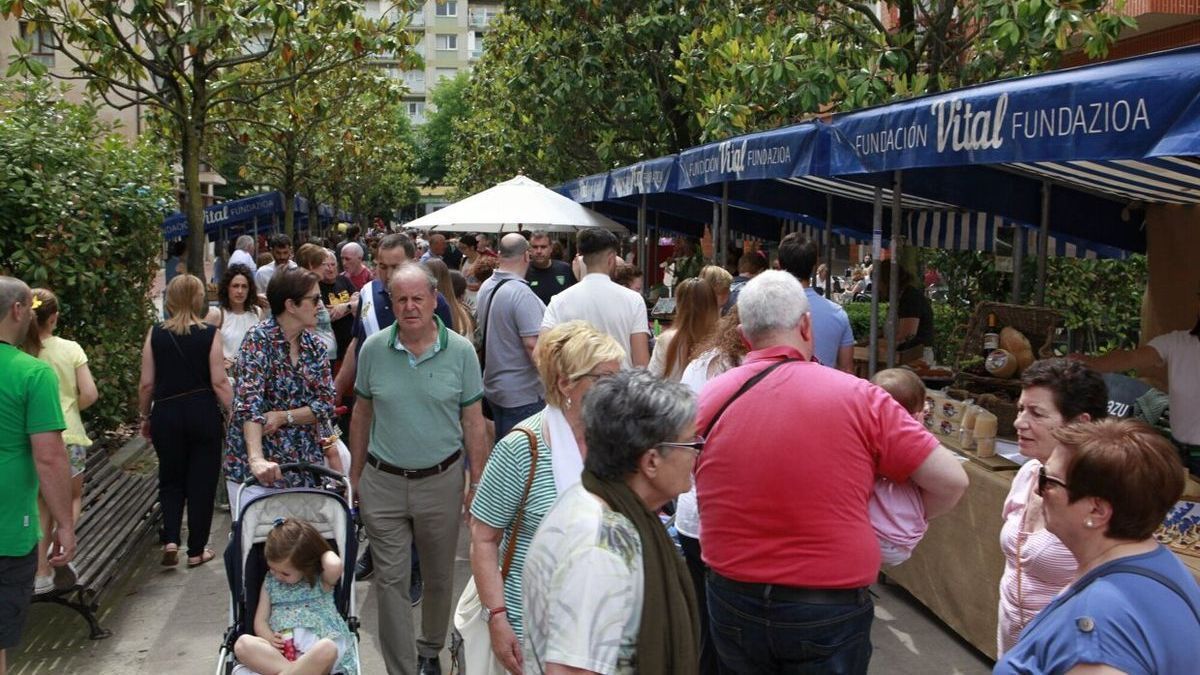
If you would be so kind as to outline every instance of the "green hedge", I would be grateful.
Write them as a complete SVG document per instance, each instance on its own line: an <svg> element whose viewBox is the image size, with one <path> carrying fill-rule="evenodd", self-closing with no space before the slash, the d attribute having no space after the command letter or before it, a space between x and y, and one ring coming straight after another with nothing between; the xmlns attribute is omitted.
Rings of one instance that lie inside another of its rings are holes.
<svg viewBox="0 0 1200 675"><path fill-rule="evenodd" d="M935 325L934 352L939 363L952 365L960 348L962 332L959 328L959 316L944 303L931 301ZM849 319L856 341L863 341L869 336L870 318L870 302L853 302L843 305ZM879 324L881 332L886 322L888 307L888 303L882 301L879 305Z"/></svg>
<svg viewBox="0 0 1200 675"><path fill-rule="evenodd" d="M59 92L46 83L0 80L0 273L21 278L32 286L49 288L59 296L61 307L59 334L79 342L87 353L102 398L84 415L104 430L129 420L136 394L142 340L152 321L153 308L148 295L156 273L161 241L159 225L171 201L170 182L164 155L146 144L133 145L97 118L94 108L66 103Z"/></svg>

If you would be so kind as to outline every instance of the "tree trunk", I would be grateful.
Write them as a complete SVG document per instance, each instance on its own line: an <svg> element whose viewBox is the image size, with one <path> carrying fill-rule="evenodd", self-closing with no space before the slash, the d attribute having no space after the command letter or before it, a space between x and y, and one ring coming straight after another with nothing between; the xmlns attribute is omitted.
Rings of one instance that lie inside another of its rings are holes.
<svg viewBox="0 0 1200 675"><path fill-rule="evenodd" d="M182 125L183 136L181 146L181 161L185 191L185 211L189 231L186 266L188 272L204 280L204 245L206 241L205 234L204 207L199 174L201 139L196 129L189 125Z"/></svg>
<svg viewBox="0 0 1200 675"><path fill-rule="evenodd" d="M294 243L296 240L296 236L294 224L295 212L295 198L296 192L294 187L286 187L282 190L284 214L283 231Z"/></svg>
<svg viewBox="0 0 1200 675"><path fill-rule="evenodd" d="M315 190L309 190L307 194L307 200L308 216L310 239L315 236L324 237L324 229L320 223L319 205L317 203Z"/></svg>

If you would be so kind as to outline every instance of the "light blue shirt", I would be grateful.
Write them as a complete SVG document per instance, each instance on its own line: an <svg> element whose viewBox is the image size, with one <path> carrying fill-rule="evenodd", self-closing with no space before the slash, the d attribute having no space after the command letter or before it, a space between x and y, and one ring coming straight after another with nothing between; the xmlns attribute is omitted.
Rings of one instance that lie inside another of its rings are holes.
<svg viewBox="0 0 1200 675"><path fill-rule="evenodd" d="M854 338L848 317L844 309L835 303L822 297L813 289L809 287L805 291L809 304L813 328L814 354L822 365L836 368L838 351L842 347L854 345Z"/></svg>

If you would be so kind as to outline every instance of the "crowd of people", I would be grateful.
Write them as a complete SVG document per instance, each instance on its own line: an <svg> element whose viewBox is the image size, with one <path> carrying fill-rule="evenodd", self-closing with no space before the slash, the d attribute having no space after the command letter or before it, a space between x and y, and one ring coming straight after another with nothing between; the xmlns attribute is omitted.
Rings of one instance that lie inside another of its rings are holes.
<svg viewBox="0 0 1200 675"><path fill-rule="evenodd" d="M330 593L344 573L373 579L384 663L391 674L440 673L452 617L468 643L473 673L866 673L871 657L872 585L883 566L904 563L933 519L955 507L969 485L960 461L925 427L925 387L910 370L888 369L869 381L851 375L854 337L844 309L815 289L823 280L816 241L795 233L782 239L774 270L764 251L746 252L733 271L705 263L698 249L683 247L674 266L674 321L655 336L637 269L620 257L621 241L602 228L578 232L573 263L558 258L555 238L544 232L428 237L376 231L362 241L353 227L337 245L303 244L275 235L260 266L253 237L237 238L209 308L203 281L182 271L167 284L164 319L145 335L138 403L142 429L158 454L163 566L204 564L217 557L208 540L219 490L230 500L320 484L312 475L280 470L287 463L320 464L349 477L370 548L361 561L343 560L302 520L279 521L265 542L270 574L254 619L234 651L257 672L353 673L355 640L337 614ZM1024 463L1004 504L997 671L1186 672L1200 655L1200 591L1183 566L1151 536L1183 491L1183 474L1171 443L1137 422L1107 420L1104 380L1079 360L1048 359L1025 370L1016 427ZM0 467L19 487L0 493L1 649L17 644L30 594L69 582L87 439L78 413L98 398L81 346L54 336L57 301L51 292L0 276ZM908 273L901 273L900 340L929 344L932 319ZM463 523L469 527L471 582L461 597L454 597L454 557ZM281 630L303 628L293 661L287 660Z"/></svg>

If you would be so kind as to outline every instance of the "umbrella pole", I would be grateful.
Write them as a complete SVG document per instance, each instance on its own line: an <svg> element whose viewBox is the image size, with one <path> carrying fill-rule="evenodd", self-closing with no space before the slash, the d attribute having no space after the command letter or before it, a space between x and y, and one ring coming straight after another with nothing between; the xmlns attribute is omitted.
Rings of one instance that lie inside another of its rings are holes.
<svg viewBox="0 0 1200 675"><path fill-rule="evenodd" d="M888 346L886 363L888 368L893 368L896 364L896 353L898 345L898 337L896 333L898 325L898 312L900 264L900 253L903 241L903 237L901 233L902 205L902 173L898 170L894 172L891 217L891 259L889 284L887 336Z"/></svg>
<svg viewBox="0 0 1200 675"><path fill-rule="evenodd" d="M1041 195L1041 218L1038 247L1036 298L1035 302L1037 306L1044 306L1045 296L1046 271L1048 251L1048 237L1050 221L1051 185L1049 181L1043 181Z"/></svg>
<svg viewBox="0 0 1200 675"><path fill-rule="evenodd" d="M872 377L875 373L878 366L878 337L879 269L879 262L882 252L882 226L883 192L882 187L876 187L874 193L873 216L872 251L872 271L870 325L868 367L868 377Z"/></svg>

